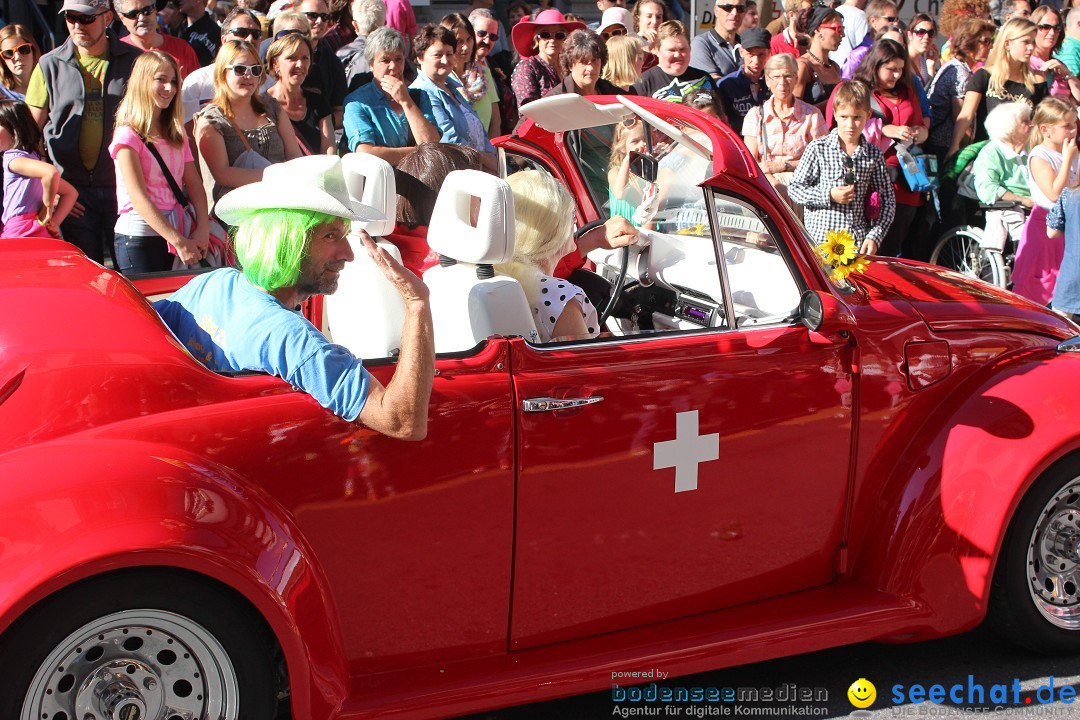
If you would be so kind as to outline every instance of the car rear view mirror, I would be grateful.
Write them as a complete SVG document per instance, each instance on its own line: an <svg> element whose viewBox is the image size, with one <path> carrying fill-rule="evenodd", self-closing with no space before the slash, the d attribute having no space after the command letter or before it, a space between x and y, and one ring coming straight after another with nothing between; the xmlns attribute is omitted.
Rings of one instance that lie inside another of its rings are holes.
<svg viewBox="0 0 1080 720"><path fill-rule="evenodd" d="M655 183L658 175L658 161L649 155L634 151L630 153L630 172L636 176L650 183Z"/></svg>
<svg viewBox="0 0 1080 720"><path fill-rule="evenodd" d="M831 294L808 290L802 296L799 307L800 319L810 332L810 341L829 344L838 342L847 337L847 332L855 328L856 324L855 318L851 311Z"/></svg>

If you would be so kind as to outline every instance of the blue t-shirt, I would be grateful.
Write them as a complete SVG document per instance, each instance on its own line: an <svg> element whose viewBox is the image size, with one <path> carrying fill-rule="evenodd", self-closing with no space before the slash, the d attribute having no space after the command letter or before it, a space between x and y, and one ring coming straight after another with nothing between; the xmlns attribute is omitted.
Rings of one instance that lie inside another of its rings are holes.
<svg viewBox="0 0 1080 720"><path fill-rule="evenodd" d="M255 287L235 268L223 268L196 277L169 298L154 303L154 307L179 340L194 356L213 371L259 370L275 375L313 396L320 404L348 421L354 421L361 412L369 392L370 376L360 360L342 346L330 343L322 333L298 312L286 308L273 296Z"/></svg>

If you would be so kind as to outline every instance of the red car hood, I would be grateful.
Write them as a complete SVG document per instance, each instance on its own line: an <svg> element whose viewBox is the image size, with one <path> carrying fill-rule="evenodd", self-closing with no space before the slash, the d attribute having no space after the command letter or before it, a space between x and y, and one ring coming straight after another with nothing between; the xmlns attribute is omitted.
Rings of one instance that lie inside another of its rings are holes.
<svg viewBox="0 0 1080 720"><path fill-rule="evenodd" d="M934 331L965 330L1013 330L1038 334L1063 339L1076 336L1080 331L1076 325L1046 308L1010 292L939 267L911 261L875 259L865 273L851 275L851 281L868 293L872 301L895 302L899 297L910 304Z"/></svg>

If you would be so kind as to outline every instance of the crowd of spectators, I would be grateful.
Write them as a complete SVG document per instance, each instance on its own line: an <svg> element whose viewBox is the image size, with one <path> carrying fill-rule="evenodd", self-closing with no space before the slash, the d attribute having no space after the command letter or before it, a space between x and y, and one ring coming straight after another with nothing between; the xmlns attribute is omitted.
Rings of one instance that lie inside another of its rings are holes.
<svg viewBox="0 0 1080 720"><path fill-rule="evenodd" d="M24 107L41 133L40 148L5 138L5 232L68 238L97 261L111 255L123 271L160 270L201 261L215 228L214 204L227 190L259 181L266 166L303 155L360 151L378 155L397 167L423 160L437 144L462 146L470 164L494 171L497 165L491 139L515 129L521 106L550 94L636 94L694 106L719 118L740 135L778 193L815 234L841 217L867 252L928 260L935 232L956 220L959 204L952 187L941 187L938 198L911 186L900 169L910 155L931 155L942 169L973 160L973 195L988 205L1008 201L1037 211L1001 223L1018 244L1015 288L1039 302L1050 303L1065 241L1046 228L1047 217L1076 183L1076 106L1080 96L1080 11L1018 1L946 0L940 21L921 12L903 24L895 0L847 0L842 4L792 0L767 29L749 0L715 0L715 26L690 39L680 0L597 0L594 22L560 11L555 4L474 0L467 10L421 26L404 0L241 0L222 18L202 0L65 0L61 12L70 38L44 56L27 29L14 25L0 29L0 101ZM624 132L613 140L610 171L612 214L630 215L629 157L640 141ZM197 210L186 224L175 212L182 195ZM992 117L1003 105L1009 109L1008 121Z"/></svg>

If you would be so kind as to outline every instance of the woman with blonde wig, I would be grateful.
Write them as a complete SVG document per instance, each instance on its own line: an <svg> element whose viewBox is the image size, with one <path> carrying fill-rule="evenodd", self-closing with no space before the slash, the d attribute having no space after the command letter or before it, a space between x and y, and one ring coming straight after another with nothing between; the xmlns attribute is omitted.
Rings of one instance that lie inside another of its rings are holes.
<svg viewBox="0 0 1080 720"><path fill-rule="evenodd" d="M1007 102L1022 102L1032 110L1047 94L1046 83L1037 78L1029 64L1035 47L1036 25L1027 19L1013 18L1006 22L998 32L985 66L975 71L968 82L963 104L956 121L951 145L946 156L954 155L969 139L969 133L973 132L973 141L977 142L988 139L986 128L986 115L1000 104Z"/></svg>
<svg viewBox="0 0 1080 720"><path fill-rule="evenodd" d="M499 272L516 278L521 284L531 307L541 342L598 337L599 329L596 310L583 290L567 280L552 276L560 259L578 251L572 233L575 207L568 190L547 173L528 169L506 178L513 192L516 227L515 252L512 261L495 267Z"/></svg>
<svg viewBox="0 0 1080 720"><path fill-rule="evenodd" d="M12 24L0 28L0 83L0 99L24 100L30 78L41 56L41 52L36 41L27 29L19 24Z"/></svg>
<svg viewBox="0 0 1080 720"><path fill-rule="evenodd" d="M135 61L125 94L117 110L114 134L108 150L116 165L118 218L115 227L114 253L118 269L125 274L170 270L173 265L172 255L177 255L185 265L195 265L206 255L209 243L209 227L206 198L183 127L179 67L173 57L159 50L143 52ZM182 208L171 183L183 188L196 213L194 225L186 235L181 229Z"/></svg>
<svg viewBox="0 0 1080 720"><path fill-rule="evenodd" d="M210 195L215 202L231 189L259 181L266 165L302 156L292 125L284 109L277 113L270 112L265 101L259 94L259 87L263 81L264 67L254 46L246 42L231 40L223 43L214 65L215 99L195 115L195 137L203 167L203 177L210 189Z"/></svg>

